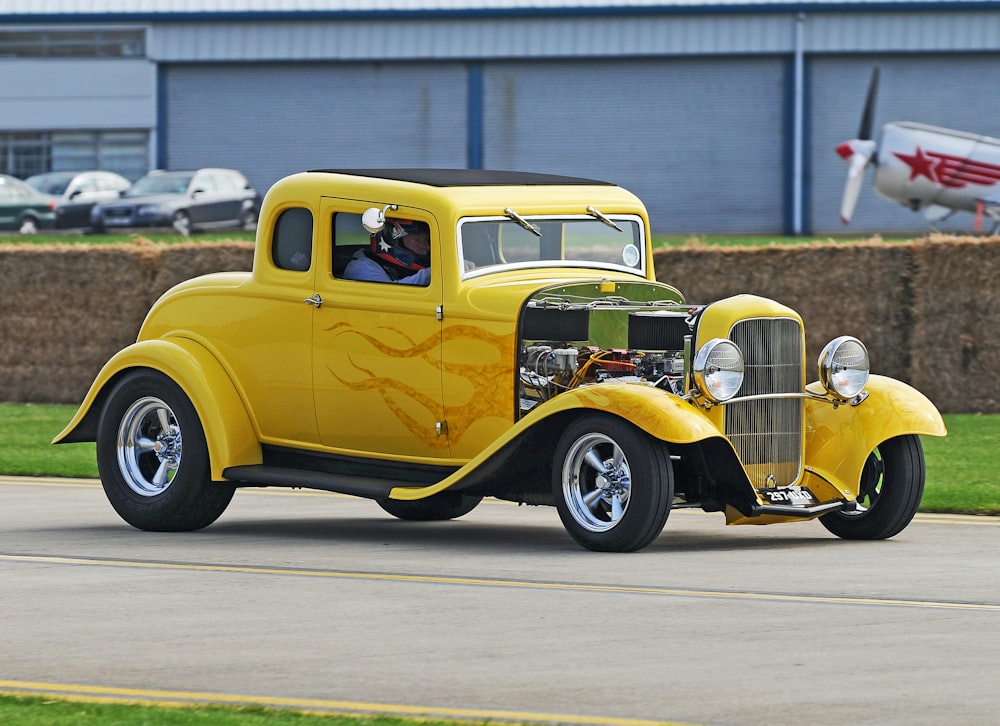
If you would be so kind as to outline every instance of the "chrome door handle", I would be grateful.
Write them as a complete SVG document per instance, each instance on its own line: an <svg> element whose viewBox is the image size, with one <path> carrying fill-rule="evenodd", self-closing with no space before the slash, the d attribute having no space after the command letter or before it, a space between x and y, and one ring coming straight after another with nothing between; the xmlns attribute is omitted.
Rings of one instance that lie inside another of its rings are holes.
<svg viewBox="0 0 1000 726"><path fill-rule="evenodd" d="M316 292L312 297L304 299L305 304L314 305L317 309L321 307L323 303L321 296Z"/></svg>

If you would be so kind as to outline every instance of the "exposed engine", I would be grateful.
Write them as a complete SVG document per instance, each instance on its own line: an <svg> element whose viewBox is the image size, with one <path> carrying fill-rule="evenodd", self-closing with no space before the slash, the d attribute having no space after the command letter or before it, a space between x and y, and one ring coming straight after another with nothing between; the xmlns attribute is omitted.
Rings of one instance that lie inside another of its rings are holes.
<svg viewBox="0 0 1000 726"><path fill-rule="evenodd" d="M603 321L604 337L627 344L621 348L592 344L590 325L591 306L566 307L528 307L525 312L520 371L520 407L523 415L539 403L578 386L614 380L653 385L683 396L685 364L684 353L685 337L691 335L692 319L688 311L670 310L635 311L600 309L602 315L614 315L620 322L616 325Z"/></svg>

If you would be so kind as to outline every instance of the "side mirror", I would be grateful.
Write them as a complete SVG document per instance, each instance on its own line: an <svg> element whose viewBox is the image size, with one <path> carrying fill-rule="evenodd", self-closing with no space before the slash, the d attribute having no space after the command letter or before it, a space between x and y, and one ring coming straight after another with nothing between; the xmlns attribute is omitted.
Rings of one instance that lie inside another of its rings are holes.
<svg viewBox="0 0 1000 726"><path fill-rule="evenodd" d="M362 215L362 226L371 234L376 234L384 228L385 224L385 212L391 210L395 210L399 207L393 203L385 207L381 210L375 207L367 209Z"/></svg>

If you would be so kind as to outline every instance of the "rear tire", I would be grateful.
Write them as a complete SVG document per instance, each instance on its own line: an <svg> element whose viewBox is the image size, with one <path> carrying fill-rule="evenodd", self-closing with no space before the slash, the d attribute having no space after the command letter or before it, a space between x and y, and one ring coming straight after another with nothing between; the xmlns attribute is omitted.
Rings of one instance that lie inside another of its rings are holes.
<svg viewBox="0 0 1000 726"><path fill-rule="evenodd" d="M560 517L567 531L580 546L596 551L623 552L639 550L652 542L662 532L672 504L674 484L672 467L666 444L652 437L624 420L604 414L589 414L576 420L564 432L556 448L553 466L553 492Z"/></svg>
<svg viewBox="0 0 1000 726"><path fill-rule="evenodd" d="M212 482L207 447L202 426L193 405L177 384L162 374L149 370L129 373L115 386L103 408L98 426L97 445L98 468L105 492L114 509L129 524L139 529L151 531L190 531L200 529L214 522L227 507L235 492L234 485Z"/></svg>
<svg viewBox="0 0 1000 726"><path fill-rule="evenodd" d="M250 208L245 210L241 213L240 220L240 228L245 231L252 231L256 229L258 216L256 210Z"/></svg>
<svg viewBox="0 0 1000 726"><path fill-rule="evenodd" d="M892 537L904 529L918 511L925 485L925 462L919 437L915 435L904 435L884 441L870 455L862 471L857 512L835 512L821 517L820 522L832 533L842 538L872 540Z"/></svg>
<svg viewBox="0 0 1000 726"><path fill-rule="evenodd" d="M179 211L174 214L172 221L172 225L178 232L184 236L190 236L192 229L191 219L188 213L183 211Z"/></svg>

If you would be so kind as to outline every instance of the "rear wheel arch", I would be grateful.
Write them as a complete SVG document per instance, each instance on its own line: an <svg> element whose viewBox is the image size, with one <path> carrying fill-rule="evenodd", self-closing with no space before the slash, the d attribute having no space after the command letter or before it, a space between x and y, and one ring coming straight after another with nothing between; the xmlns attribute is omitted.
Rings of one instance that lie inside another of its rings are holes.
<svg viewBox="0 0 1000 726"><path fill-rule="evenodd" d="M185 391L167 375L149 368L135 368L117 378L105 398L98 425L97 456L102 485L113 507L126 522L139 529L154 531L190 531L202 528L214 522L228 506L236 485L212 481L203 423Z"/></svg>
<svg viewBox="0 0 1000 726"><path fill-rule="evenodd" d="M262 452L256 430L242 394L220 361L206 348L195 341L180 338L144 341L122 350L105 365L73 422L56 439L57 443L96 441L100 413L110 394L123 377L138 371L154 372L163 375L178 385L190 400L202 424L209 454L212 480L223 481L222 471L229 466L262 463Z"/></svg>

